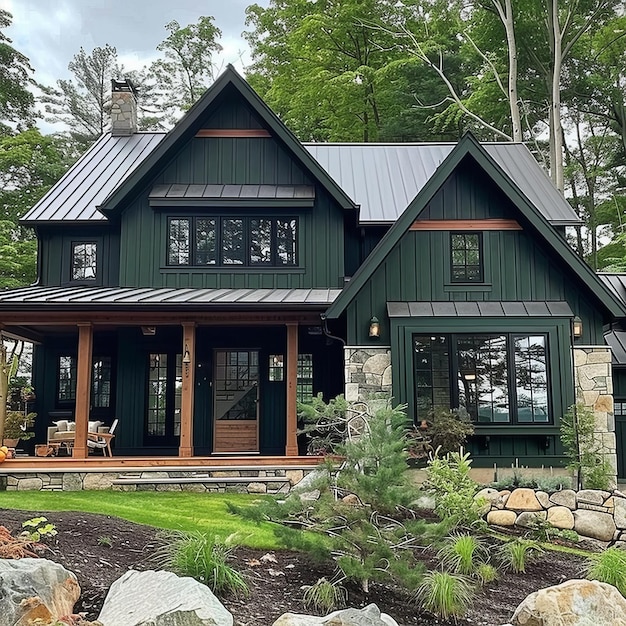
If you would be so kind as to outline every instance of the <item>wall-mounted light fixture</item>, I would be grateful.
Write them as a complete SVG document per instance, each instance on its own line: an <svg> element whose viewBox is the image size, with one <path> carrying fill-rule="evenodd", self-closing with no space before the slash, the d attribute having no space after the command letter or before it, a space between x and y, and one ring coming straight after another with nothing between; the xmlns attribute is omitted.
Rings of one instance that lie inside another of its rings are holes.
<svg viewBox="0 0 626 626"><path fill-rule="evenodd" d="M189 374L189 369L191 361L191 358L189 348L187 344L185 344L185 350L182 361L185 367L185 373L187 377Z"/></svg>
<svg viewBox="0 0 626 626"><path fill-rule="evenodd" d="M583 322L579 316L575 316L572 321L572 328L573 338L577 339L581 338L583 334Z"/></svg>
<svg viewBox="0 0 626 626"><path fill-rule="evenodd" d="M144 336L152 336L156 335L156 327L154 326L141 326L141 331Z"/></svg>
<svg viewBox="0 0 626 626"><path fill-rule="evenodd" d="M370 319L369 334L369 338L376 338L376 339L380 338L380 324L378 319L375 316Z"/></svg>

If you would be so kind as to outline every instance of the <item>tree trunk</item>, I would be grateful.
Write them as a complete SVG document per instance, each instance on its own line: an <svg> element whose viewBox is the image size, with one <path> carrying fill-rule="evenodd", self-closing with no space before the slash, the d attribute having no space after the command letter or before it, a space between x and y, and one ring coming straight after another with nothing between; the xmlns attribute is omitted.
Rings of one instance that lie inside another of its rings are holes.
<svg viewBox="0 0 626 626"><path fill-rule="evenodd" d="M562 61L562 34L559 20L558 5L558 0L552 0L549 16L549 21L552 28L553 50L553 67L551 85L551 104L550 111L551 133L550 141L551 145L551 173L552 179L559 191L564 192L563 151L563 145L561 119L561 111L560 84Z"/></svg>

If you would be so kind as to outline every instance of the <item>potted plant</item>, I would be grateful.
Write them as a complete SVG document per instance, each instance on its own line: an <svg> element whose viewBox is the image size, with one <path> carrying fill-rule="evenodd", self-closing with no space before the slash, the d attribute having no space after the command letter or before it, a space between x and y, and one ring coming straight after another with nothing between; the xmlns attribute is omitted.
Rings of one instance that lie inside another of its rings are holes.
<svg viewBox="0 0 626 626"><path fill-rule="evenodd" d="M37 414L33 413L25 414L19 411L7 411L5 420L3 444L11 448L15 448L20 440L27 440L35 436L35 432L27 430L33 426Z"/></svg>
<svg viewBox="0 0 626 626"><path fill-rule="evenodd" d="M33 402L36 398L34 387L31 385L27 384L21 387L20 394L23 402Z"/></svg>

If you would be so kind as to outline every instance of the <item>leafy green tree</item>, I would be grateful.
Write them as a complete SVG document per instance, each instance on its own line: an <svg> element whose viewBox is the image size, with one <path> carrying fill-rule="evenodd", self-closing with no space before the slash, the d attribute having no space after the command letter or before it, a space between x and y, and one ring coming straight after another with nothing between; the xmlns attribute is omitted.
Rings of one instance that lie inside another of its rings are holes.
<svg viewBox="0 0 626 626"><path fill-rule="evenodd" d="M46 112L50 114L49 121L65 123L69 128L69 134L81 151L85 150L103 134L109 123L108 117L111 95L111 79L119 77L121 72L115 47L105 43L105 47L97 47L89 54L82 46L67 67L75 78L67 80L57 80L56 88L41 86L44 94L42 99L46 104Z"/></svg>
<svg viewBox="0 0 626 626"><path fill-rule="evenodd" d="M386 30L385 25L396 22L404 9L384 0L318 0L314 3L303 0L272 0L267 8L252 4L247 10L247 24L251 29L245 35L252 49L253 62L248 75L249 81L301 140L332 141L373 141L383 139L413 140L430 138L434 134L429 120L433 111L420 105L437 106L444 89L433 81L433 74L397 47L393 36ZM429 93L416 94L415 85L426 81Z"/></svg>
<svg viewBox="0 0 626 626"><path fill-rule="evenodd" d="M9 128L8 124L29 126L34 120L33 106L34 97L29 88L33 83L32 75L33 70L26 56L16 50L11 45L11 40L4 33L0 32L0 132L7 132ZM5 29L10 26L12 19L12 14L0 8L0 30Z"/></svg>
<svg viewBox="0 0 626 626"><path fill-rule="evenodd" d="M216 62L216 56L222 49L219 39L222 33L213 23L214 18L210 16L201 16L196 23L181 27L177 21L171 21L165 27L169 34L156 48L165 56L154 62L149 69L151 80L155 82L154 87L165 111L171 116L177 117L180 111L189 109L200 97L213 81L219 67Z"/></svg>

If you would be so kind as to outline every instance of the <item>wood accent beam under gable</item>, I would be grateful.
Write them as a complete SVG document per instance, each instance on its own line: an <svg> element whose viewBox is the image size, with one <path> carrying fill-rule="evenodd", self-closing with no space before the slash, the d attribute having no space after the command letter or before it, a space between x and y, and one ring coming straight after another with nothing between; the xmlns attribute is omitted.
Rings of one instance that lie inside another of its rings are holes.
<svg viewBox="0 0 626 626"><path fill-rule="evenodd" d="M482 231L495 230L499 231L506 230L523 230L519 223L515 220L503 219L487 219L465 220L422 220L415 220L408 230L415 231L466 231L470 230Z"/></svg>
<svg viewBox="0 0 626 626"><path fill-rule="evenodd" d="M271 133L265 129L201 129L194 135L198 138L267 138L271 137Z"/></svg>

